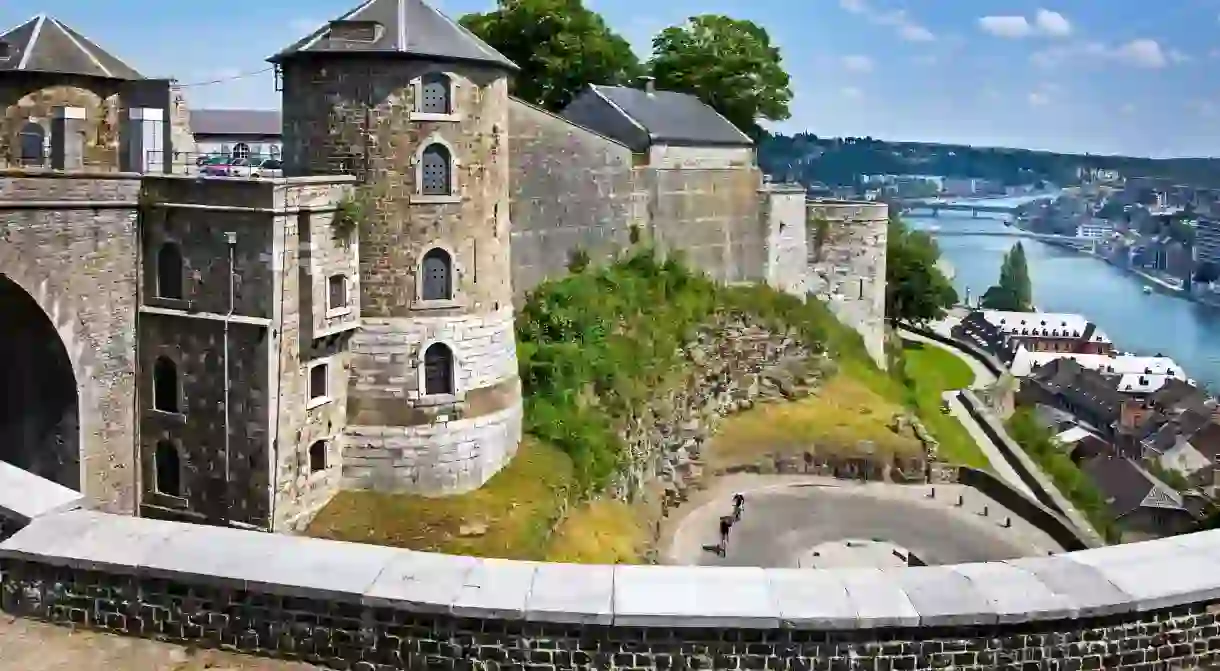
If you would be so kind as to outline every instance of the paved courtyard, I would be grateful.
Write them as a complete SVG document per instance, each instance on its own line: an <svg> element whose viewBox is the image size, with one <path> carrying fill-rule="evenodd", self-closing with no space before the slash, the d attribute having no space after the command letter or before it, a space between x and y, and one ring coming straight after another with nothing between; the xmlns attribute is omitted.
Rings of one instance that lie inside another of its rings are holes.
<svg viewBox="0 0 1220 671"><path fill-rule="evenodd" d="M872 483L860 484L826 479L788 478L747 490L744 516L733 527L725 557L706 550L717 542L719 517L730 513L732 490L720 488L719 496L687 513L675 527L667 559L678 564L776 567L808 566L811 551L817 546L853 539L884 541L913 553L929 565L1001 560L1063 551L1049 537L973 489L956 485L935 486L935 497L930 498L933 487ZM861 566L876 566L877 559L866 552L859 552ZM839 567L850 563L850 554L837 553L832 562ZM1011 516L1011 528L1004 523Z"/></svg>
<svg viewBox="0 0 1220 671"><path fill-rule="evenodd" d="M297 663L205 650L196 650L172 644L71 629L24 619L16 619L0 612L0 671L204 671L321 671L321 667Z"/></svg>

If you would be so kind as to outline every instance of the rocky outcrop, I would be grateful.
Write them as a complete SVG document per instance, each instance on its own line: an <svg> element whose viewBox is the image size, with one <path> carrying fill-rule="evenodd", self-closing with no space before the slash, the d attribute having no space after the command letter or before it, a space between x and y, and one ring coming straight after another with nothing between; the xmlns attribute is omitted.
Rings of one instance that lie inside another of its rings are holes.
<svg viewBox="0 0 1220 671"><path fill-rule="evenodd" d="M810 395L822 377L833 371L833 362L826 355L799 341L795 330L778 332L758 326L746 314L721 314L700 329L696 337L683 348L688 363L686 373L668 390L658 390L654 402L636 410L619 433L628 451L625 465L612 491L617 498L633 499L650 483L658 480L665 490L665 499L682 499L687 488L698 484L702 473L701 452L723 417L761 403L798 399Z"/></svg>

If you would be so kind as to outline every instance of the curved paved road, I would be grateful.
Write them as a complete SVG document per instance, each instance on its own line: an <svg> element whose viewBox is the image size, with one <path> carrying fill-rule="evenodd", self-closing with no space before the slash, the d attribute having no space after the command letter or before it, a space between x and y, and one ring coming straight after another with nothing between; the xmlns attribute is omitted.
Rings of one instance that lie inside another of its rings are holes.
<svg viewBox="0 0 1220 671"><path fill-rule="evenodd" d="M674 536L670 559L683 564L765 567L796 567L798 560L817 544L853 538L885 540L906 548L929 565L1001 560L1046 553L1051 548L1031 540L1031 531L1023 528L1001 528L997 513L985 518L978 514L983 499L971 500L966 508L955 508L946 498L956 499L957 487L937 487L941 500L932 501L922 498L926 489L895 485L799 484L775 486L746 492L747 501L743 519L734 525L725 558L703 549L717 542L717 520L731 509L727 499L706 504L685 518Z"/></svg>

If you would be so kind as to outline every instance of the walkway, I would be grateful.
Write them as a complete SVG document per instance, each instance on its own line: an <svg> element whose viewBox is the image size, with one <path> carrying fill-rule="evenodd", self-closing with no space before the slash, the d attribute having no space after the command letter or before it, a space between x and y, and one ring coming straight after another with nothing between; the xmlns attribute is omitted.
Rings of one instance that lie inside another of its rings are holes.
<svg viewBox="0 0 1220 671"><path fill-rule="evenodd" d="M0 612L0 671L205 671L322 671L321 667L300 663L249 656L211 650L201 650L168 643L87 631L75 631L69 628L9 616Z"/></svg>
<svg viewBox="0 0 1220 671"><path fill-rule="evenodd" d="M943 396L949 407L951 415L962 424L987 458L995 473L1010 485L1036 502L1038 499L1004 456L1002 451L995 445L962 404L956 391L946 391ZM975 358L947 345L927 337L899 327L901 338L938 347L953 354L970 367L976 377L971 389L984 388L997 382L996 376Z"/></svg>
<svg viewBox="0 0 1220 671"><path fill-rule="evenodd" d="M796 567L798 560L817 544L851 538L880 539L906 548L931 565L999 560L1059 552L1063 549L1043 532L974 489L959 485L900 485L873 482L861 483L817 476L785 475L726 479L717 482L702 500L683 506L670 527L670 544L665 553L665 563L691 565ZM746 508L741 522L735 525L725 558L704 549L717 543L718 518L731 512L731 497L736 491L746 494Z"/></svg>

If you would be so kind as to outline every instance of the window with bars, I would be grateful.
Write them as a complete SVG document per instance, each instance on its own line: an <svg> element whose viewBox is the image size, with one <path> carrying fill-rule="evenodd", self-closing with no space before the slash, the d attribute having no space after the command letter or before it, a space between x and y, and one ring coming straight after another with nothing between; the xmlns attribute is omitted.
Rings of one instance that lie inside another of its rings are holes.
<svg viewBox="0 0 1220 671"><path fill-rule="evenodd" d="M156 443L154 455L154 487L157 492L166 495L177 497L182 496L182 488L181 477L182 471L180 454L177 446L169 440L163 440Z"/></svg>
<svg viewBox="0 0 1220 671"><path fill-rule="evenodd" d="M328 278L328 310L340 309L348 307L347 277L343 275L333 275Z"/></svg>
<svg viewBox="0 0 1220 671"><path fill-rule="evenodd" d="M309 372L309 397L311 401L326 398L328 393L328 364L324 363L313 366Z"/></svg>
<svg viewBox="0 0 1220 671"><path fill-rule="evenodd" d="M422 282L421 299L426 300L447 300L452 298L453 291L452 272L452 260L450 254L441 248L434 248L425 254L422 265Z"/></svg>
<svg viewBox="0 0 1220 671"><path fill-rule="evenodd" d="M424 393L428 395L449 394L454 394L453 355L449 347L441 343L434 343L425 350L424 361Z"/></svg>
<svg viewBox="0 0 1220 671"><path fill-rule="evenodd" d="M431 73L422 78L421 99L418 111L431 114L452 114L451 81L447 75L440 73Z"/></svg>
<svg viewBox="0 0 1220 671"><path fill-rule="evenodd" d="M309 468L311 473L317 473L327 468L327 447L326 442L321 440L313 443L309 449Z"/></svg>
<svg viewBox="0 0 1220 671"><path fill-rule="evenodd" d="M19 161L22 166L44 166L47 161L46 144L47 136L44 128L39 123L28 122L19 130Z"/></svg>
<svg viewBox="0 0 1220 671"><path fill-rule="evenodd" d="M167 357L163 356L156 359L153 369L153 397L154 409L162 412L173 413L180 413L178 371L175 363Z"/></svg>
<svg viewBox="0 0 1220 671"><path fill-rule="evenodd" d="M158 251L156 259L157 296L162 298L182 300L184 292L184 259L180 248L176 243L169 242L162 245Z"/></svg>
<svg viewBox="0 0 1220 671"><path fill-rule="evenodd" d="M451 195L452 191L451 178L451 157L447 148L439 144L432 144L425 149L422 155L421 178L421 192L425 195Z"/></svg>

